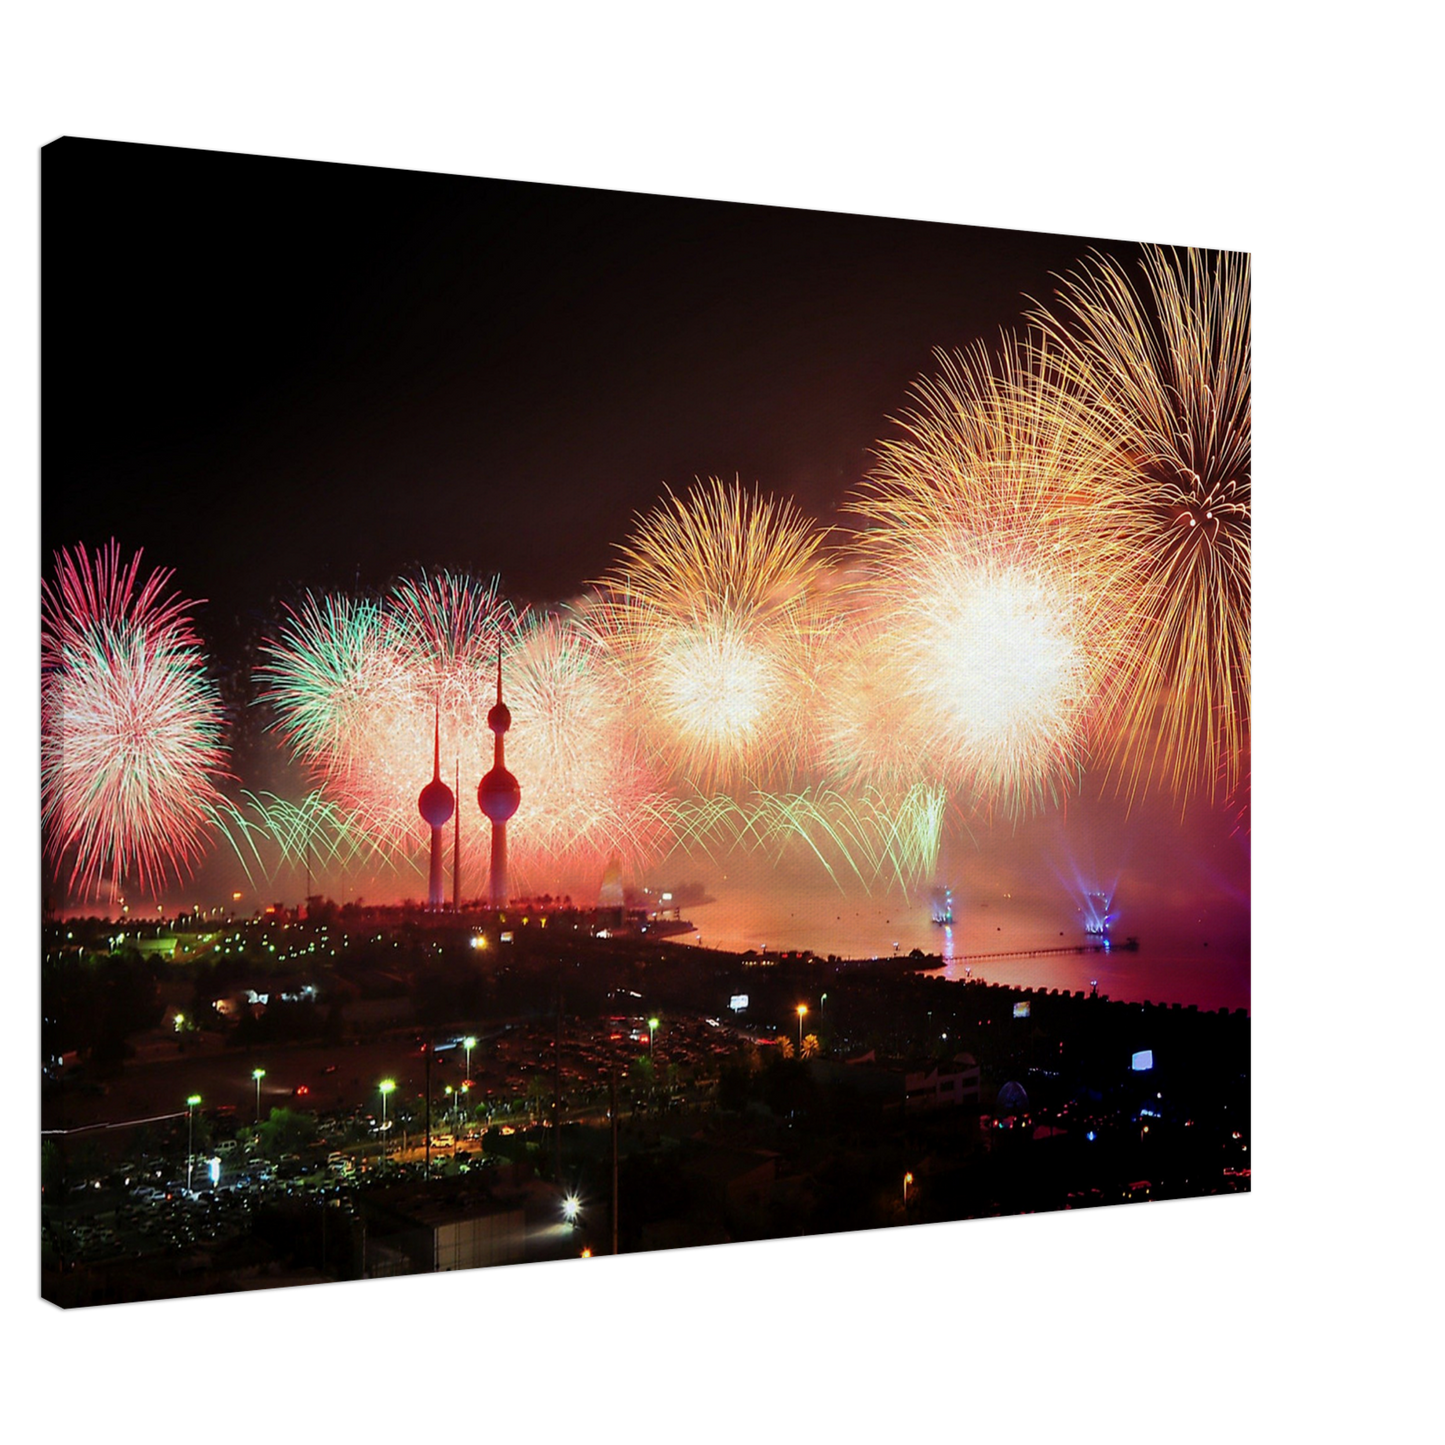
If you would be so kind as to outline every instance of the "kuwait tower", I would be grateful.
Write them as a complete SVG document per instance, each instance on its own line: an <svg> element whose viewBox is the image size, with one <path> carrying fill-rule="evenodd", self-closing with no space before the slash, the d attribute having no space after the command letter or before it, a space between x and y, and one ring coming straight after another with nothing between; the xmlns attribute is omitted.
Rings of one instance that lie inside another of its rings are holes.
<svg viewBox="0 0 1445 1445"><path fill-rule="evenodd" d="M439 777L439 707L436 722L433 778L421 791L418 802L420 814L431 830L428 899L428 909L440 911L444 906L442 827L452 818L455 805L453 792Z"/></svg>
<svg viewBox="0 0 1445 1445"><path fill-rule="evenodd" d="M489 710L487 722L494 735L494 766L481 780L478 790L478 801L481 811L492 823L490 882L490 903L495 909L505 906L507 899L507 860L506 825L519 806L521 794L519 782L505 767L503 738L510 726L511 719L509 710L502 700L501 651L499 642L497 672L497 703Z"/></svg>

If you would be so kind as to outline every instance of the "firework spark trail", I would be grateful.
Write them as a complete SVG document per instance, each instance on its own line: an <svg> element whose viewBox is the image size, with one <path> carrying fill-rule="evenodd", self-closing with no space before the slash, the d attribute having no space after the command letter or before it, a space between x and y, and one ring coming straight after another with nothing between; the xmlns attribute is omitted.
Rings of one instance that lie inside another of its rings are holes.
<svg viewBox="0 0 1445 1445"><path fill-rule="evenodd" d="M230 804L223 812L221 826L254 884L254 878L238 840L243 841L268 883L283 869L305 864L347 873L357 869L391 865L396 856L376 838L369 819L363 814L350 812L327 799L321 791L310 792L295 803L270 792L255 793L242 790L243 805ZM275 848L275 861L268 867L262 857L262 844Z"/></svg>
<svg viewBox="0 0 1445 1445"><path fill-rule="evenodd" d="M747 854L766 850L780 856L789 839L780 836L779 817L788 811L788 802L774 794L757 794L745 802L726 794L697 794L673 800L670 812L674 839L673 852L684 854L700 851L718 862L739 853ZM796 821L786 828L814 855L837 886L842 887L835 868L811 830L796 828ZM840 850L843 865L863 877L846 848Z"/></svg>
<svg viewBox="0 0 1445 1445"><path fill-rule="evenodd" d="M1184 800L1195 791L1229 795L1239 786L1248 747L1250 698L1251 484L1250 266L1246 255L1175 252L1150 246L1143 261L1143 287L1135 287L1120 264L1096 252L1078 273L1062 279L1055 310L1038 307L1032 318L1062 360L1060 413L1114 451L1113 482L1125 551L1113 554L1121 590L1132 599L1128 626L1139 655L1107 692L1101 709L1111 721L1106 762L1131 799L1153 781L1169 786Z"/></svg>
<svg viewBox="0 0 1445 1445"><path fill-rule="evenodd" d="M1088 720L1093 697L1127 646L1120 596L1103 583L1119 544L1102 505L1109 449L1076 426L1060 407L1052 363L1044 347L1009 339L995 358L981 348L956 356L939 355L940 374L915 386L916 406L902 418L902 436L881 445L879 465L852 505L869 522L858 543L873 580L863 594L878 666L871 683L889 739L874 743L881 755L912 756L922 777L966 793L981 810L1020 816L1076 786L1088 752ZM850 753L867 758L867 718L851 723L845 708L824 723L835 768L846 764Z"/></svg>
<svg viewBox="0 0 1445 1445"><path fill-rule="evenodd" d="M881 835L872 859L875 875L881 876L887 869L901 886L912 887L934 873L937 864L947 808L947 798L944 789L917 784L895 803L879 796L871 811Z"/></svg>
<svg viewBox="0 0 1445 1445"><path fill-rule="evenodd" d="M756 801L758 837L780 854L793 840L801 840L814 852L837 884L837 875L824 848L835 852L840 865L853 874L868 892L880 883L895 882L906 888L916 885L932 870L937 860L946 803L943 790L917 783L900 797L886 795L871 788L845 795L824 787L799 793L759 795Z"/></svg>
<svg viewBox="0 0 1445 1445"><path fill-rule="evenodd" d="M785 781L799 766L810 678L816 669L826 562L820 550L825 536L791 505L710 478L682 498L673 494L639 522L634 538L620 548L621 560L600 584L601 598L591 621L599 641L620 663L634 688L641 730L662 770L680 787L704 792Z"/></svg>
<svg viewBox="0 0 1445 1445"><path fill-rule="evenodd" d="M917 784L900 797L891 798L871 788L847 795L822 787L787 793L753 792L740 800L727 794L697 795L677 800L669 811L677 852L697 847L714 857L765 852L778 862L791 848L803 848L822 866L836 886L843 889L840 873L853 875L866 891L889 878L908 888L917 884L931 871L937 860L946 804L942 790Z"/></svg>
<svg viewBox="0 0 1445 1445"><path fill-rule="evenodd" d="M165 593L173 573L162 568L140 583L141 553L124 563L114 540L91 555L83 546L56 553L54 581L42 583L42 822L45 854L56 869L71 854L70 886L95 896L108 876L113 893L130 877L145 891L159 891L171 877L180 881L193 869L210 836L211 810L223 799L216 786L225 764L220 703L189 614L194 603Z"/></svg>
<svg viewBox="0 0 1445 1445"><path fill-rule="evenodd" d="M262 846L270 841L270 831L264 826L247 818L244 810L227 798L223 797L209 809L208 823L230 846L252 888L257 887L257 873L264 881L272 875L265 862Z"/></svg>

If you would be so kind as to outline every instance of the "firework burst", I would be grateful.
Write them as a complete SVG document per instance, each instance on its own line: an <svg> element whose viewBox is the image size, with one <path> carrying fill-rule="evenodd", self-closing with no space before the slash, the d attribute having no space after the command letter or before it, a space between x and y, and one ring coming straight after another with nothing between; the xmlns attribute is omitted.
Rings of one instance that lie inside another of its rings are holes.
<svg viewBox="0 0 1445 1445"><path fill-rule="evenodd" d="M1239 254L1176 253L1155 247L1146 249L1140 289L1117 262L1096 253L1080 272L1062 280L1056 309L1038 309L1033 318L1061 359L1060 414L1113 450L1114 510L1125 548L1113 554L1119 589L1129 600L1128 630L1137 643L1135 664L1120 671L1101 709L1109 717L1108 762L1131 795L1155 780L1186 796L1199 789L1229 795L1240 785L1249 738L1251 545L1250 524L1251 408L1249 259Z"/></svg>
<svg viewBox="0 0 1445 1445"><path fill-rule="evenodd" d="M443 710L468 712L489 690L500 644L511 641L520 620L513 605L501 596L499 577L483 587L467 575L443 570L403 580L392 589L384 614L386 648L404 667L412 685L430 693Z"/></svg>
<svg viewBox="0 0 1445 1445"><path fill-rule="evenodd" d="M257 671L262 681L261 700L272 704L280 721L278 728L296 756L329 781L338 781L353 771L357 740L365 735L378 704L393 701L400 691L400 680L383 641L383 623L379 605L369 600L353 601L343 597L318 597L308 594L298 608L288 609L278 639L261 644L267 660Z"/></svg>
<svg viewBox="0 0 1445 1445"><path fill-rule="evenodd" d="M626 689L622 673L581 620L588 608L583 608L554 616L531 616L520 630L508 666L508 696L513 718L510 762L528 781L528 809L514 824L519 856L548 860L552 869L591 864L614 855L631 867L649 858L668 841L668 807L646 766L623 705Z"/></svg>
<svg viewBox="0 0 1445 1445"><path fill-rule="evenodd" d="M796 767L810 680L815 670L825 563L819 550L824 537L793 506L711 479L681 499L673 494L644 519L604 582L592 625L605 649L621 663L634 689L645 737L662 770L680 786L704 792L784 779Z"/></svg>
<svg viewBox="0 0 1445 1445"><path fill-rule="evenodd" d="M893 754L912 757L920 774L966 792L977 805L1016 816L1066 793L1077 781L1087 753L1089 712L1099 683L1116 669L1125 640L1118 596L1103 584L1101 565L1120 545L1100 499L1110 451L1072 423L1060 407L1052 365L1043 348L1009 340L995 359L982 350L940 358L940 374L915 387L916 405L902 420L902 437L882 444L879 465L853 505L870 523L858 542L873 579L860 593L870 637L872 691L880 698ZM864 751L867 717L851 722L846 698L825 725L835 766Z"/></svg>
<svg viewBox="0 0 1445 1445"><path fill-rule="evenodd" d="M107 878L113 893L128 879L150 893L189 874L209 838L214 807L224 802L216 787L224 765L220 703L189 615L194 604L166 592L172 573L163 568L140 580L141 553L125 563L114 541L92 555L83 546L56 553L54 581L42 584L42 827L46 856L57 870L70 857L69 886L96 896Z"/></svg>

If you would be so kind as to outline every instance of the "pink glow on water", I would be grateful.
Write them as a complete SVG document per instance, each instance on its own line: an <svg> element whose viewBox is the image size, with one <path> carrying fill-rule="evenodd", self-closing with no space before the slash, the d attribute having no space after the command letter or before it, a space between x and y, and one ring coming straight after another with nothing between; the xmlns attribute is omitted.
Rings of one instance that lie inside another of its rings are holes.
<svg viewBox="0 0 1445 1445"><path fill-rule="evenodd" d="M910 901L897 896L861 900L827 895L783 897L750 888L727 890L715 902L686 909L705 946L732 951L810 949L821 957L869 958L908 954L915 948L944 959L939 974L952 980L972 979L1013 986L1088 991L1096 979L1099 992L1115 999L1190 1004L1206 1009L1250 1007L1250 960L1248 919L1226 909L1212 908L1188 937L1181 920L1160 916L1130 920L1119 938L1139 936L1140 950L997 957L993 955L1085 945L1087 940L1067 901L1054 909L1008 898L961 912L953 928L933 924L926 897Z"/></svg>
<svg viewBox="0 0 1445 1445"><path fill-rule="evenodd" d="M1199 808L1183 822L1164 804L1127 811L1114 799L1081 799L1068 811L1043 816L1009 832L982 833L945 849L936 882L954 889L954 926L933 924L929 888L867 892L845 882L845 888L786 864L767 873L731 869L703 876L716 902L685 910L706 945L727 949L810 949L820 957L886 957L918 950L943 957L943 977L1087 992L1097 979L1099 992L1115 999L1233 1009L1250 1007L1250 865L1248 839L1232 833L1228 813ZM1110 896L1111 939L1139 938L1139 951L1040 953L1085 945L1095 888Z"/></svg>

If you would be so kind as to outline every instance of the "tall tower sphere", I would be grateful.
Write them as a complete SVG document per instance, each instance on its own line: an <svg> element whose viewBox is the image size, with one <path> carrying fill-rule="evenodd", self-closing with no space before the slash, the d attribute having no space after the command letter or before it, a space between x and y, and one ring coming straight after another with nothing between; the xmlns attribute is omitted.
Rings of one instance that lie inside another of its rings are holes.
<svg viewBox="0 0 1445 1445"><path fill-rule="evenodd" d="M504 766L495 766L481 780L478 790L478 802L482 812L495 824L505 824L516 812L520 804L521 790L517 779Z"/></svg>
<svg viewBox="0 0 1445 1445"><path fill-rule="evenodd" d="M439 705L435 725L434 756L434 777L421 791L418 801L421 816L431 829L428 907L435 910L444 907L444 888L441 829L452 816L455 809L455 798L452 790L440 779L439 764Z"/></svg>
<svg viewBox="0 0 1445 1445"><path fill-rule="evenodd" d="M511 724L510 712L502 701L501 648L498 643L497 701L488 714L488 725L494 734L494 767L481 779L478 789L478 804L483 813L492 822L492 842L490 900L493 907L501 907L506 903L507 879L506 823L517 811L522 796L518 779L505 768L504 737Z"/></svg>
<svg viewBox="0 0 1445 1445"><path fill-rule="evenodd" d="M454 795L452 789L437 776L424 787L419 796L419 812L430 827L439 829L451 820L454 810Z"/></svg>

